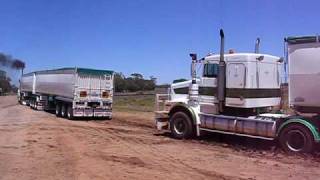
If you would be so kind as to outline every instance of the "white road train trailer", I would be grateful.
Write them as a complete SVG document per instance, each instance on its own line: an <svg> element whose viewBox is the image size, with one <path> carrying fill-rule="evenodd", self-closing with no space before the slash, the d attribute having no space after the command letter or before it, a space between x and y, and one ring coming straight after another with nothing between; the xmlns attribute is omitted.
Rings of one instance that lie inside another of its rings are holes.
<svg viewBox="0 0 320 180"><path fill-rule="evenodd" d="M32 108L38 110L55 110L56 115L72 119L78 117L103 117L109 119L113 118L112 117L113 87L113 71L105 70L100 70L81 68L63 68L61 69L47 70L28 73L23 75L20 80L20 87L18 95L19 102L22 104L28 105Z"/></svg>
<svg viewBox="0 0 320 180"><path fill-rule="evenodd" d="M196 54L190 54L192 58L191 80L172 84L167 94L157 94L155 117L157 128L161 130L170 130L173 136L179 139L200 136L203 131L212 132L272 140L277 140L283 149L289 152L308 152L313 151L315 146L320 140L319 128L320 124L320 97L317 91L320 89L319 78L320 70L320 64L317 59L320 54L320 43L317 36L305 37L295 37L285 38L288 49L289 71L289 99L290 105L296 112L292 114L271 113L273 108L280 105L281 97L280 89L281 77L281 66L284 60L275 56L259 53L259 40L256 46L255 53L234 53L224 54L224 35L221 29L221 45L220 54L209 55L201 59L197 59ZM196 73L196 68L200 64L203 70L199 78Z"/></svg>

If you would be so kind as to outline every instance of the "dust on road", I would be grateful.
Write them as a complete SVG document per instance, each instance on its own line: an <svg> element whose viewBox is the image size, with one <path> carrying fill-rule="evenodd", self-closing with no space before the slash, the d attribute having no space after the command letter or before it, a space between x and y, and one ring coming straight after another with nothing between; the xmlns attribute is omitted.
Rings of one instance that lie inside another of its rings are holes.
<svg viewBox="0 0 320 180"><path fill-rule="evenodd" d="M216 143L206 139L187 140L181 141L172 139L165 134L157 132L154 127L152 113L144 112L115 112L114 118L110 121L72 121L56 117L52 114L45 112L32 110L28 107L19 105L13 95L9 97L0 97L0 179L114 179L300 179L319 179L320 175L319 167L320 163L314 158L291 156L273 152L240 150L224 143Z"/></svg>

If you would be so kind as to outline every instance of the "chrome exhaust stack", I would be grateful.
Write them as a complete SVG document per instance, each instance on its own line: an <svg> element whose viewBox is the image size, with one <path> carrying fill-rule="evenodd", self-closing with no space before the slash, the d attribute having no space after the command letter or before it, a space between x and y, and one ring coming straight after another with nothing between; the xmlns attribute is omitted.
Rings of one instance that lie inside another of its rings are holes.
<svg viewBox="0 0 320 180"><path fill-rule="evenodd" d="M222 113L224 109L225 99L226 80L226 64L224 60L224 33L222 29L220 29L220 53L219 68L217 82L217 91L218 107L220 113Z"/></svg>
<svg viewBox="0 0 320 180"><path fill-rule="evenodd" d="M195 106L199 105L198 104L199 88L199 87L196 81L196 74L197 58L197 54L190 54L190 56L192 59L191 69L192 83L190 84L189 91L189 101L190 105Z"/></svg>
<svg viewBox="0 0 320 180"><path fill-rule="evenodd" d="M259 54L260 52L260 38L257 38L256 41L255 45L255 49L254 53Z"/></svg>

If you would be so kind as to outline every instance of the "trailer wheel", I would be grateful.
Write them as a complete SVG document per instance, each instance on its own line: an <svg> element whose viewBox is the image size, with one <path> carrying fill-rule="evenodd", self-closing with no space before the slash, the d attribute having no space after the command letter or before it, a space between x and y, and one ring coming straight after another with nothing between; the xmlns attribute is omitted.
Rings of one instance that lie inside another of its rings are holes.
<svg viewBox="0 0 320 180"><path fill-rule="evenodd" d="M309 153L313 151L314 147L314 139L312 134L308 128L302 125L296 124L294 124L290 125L290 124L284 128L281 132L279 137L279 141L281 146L286 152L297 153Z"/></svg>
<svg viewBox="0 0 320 180"><path fill-rule="evenodd" d="M182 112L175 112L170 119L170 129L172 134L174 138L181 139L187 139L192 137L193 135L193 126L190 118L186 113Z"/></svg>
<svg viewBox="0 0 320 180"><path fill-rule="evenodd" d="M67 115L67 105L66 104L62 104L61 107L61 115L62 117L66 117Z"/></svg>
<svg viewBox="0 0 320 180"><path fill-rule="evenodd" d="M21 105L23 105L21 98L19 98L18 103Z"/></svg>
<svg viewBox="0 0 320 180"><path fill-rule="evenodd" d="M56 107L55 113L57 117L61 117L61 105L62 104L58 103L57 102Z"/></svg>
<svg viewBox="0 0 320 180"><path fill-rule="evenodd" d="M73 119L74 115L73 117L73 110L72 105L68 105L67 110L67 117L69 120Z"/></svg>
<svg viewBox="0 0 320 180"><path fill-rule="evenodd" d="M34 109L34 101L32 100L31 99L29 105L30 109Z"/></svg>
<svg viewBox="0 0 320 180"><path fill-rule="evenodd" d="M38 106L36 101L34 101L34 110L38 110Z"/></svg>
<svg viewBox="0 0 320 180"><path fill-rule="evenodd" d="M36 110L36 100L32 100L32 109L35 110Z"/></svg>

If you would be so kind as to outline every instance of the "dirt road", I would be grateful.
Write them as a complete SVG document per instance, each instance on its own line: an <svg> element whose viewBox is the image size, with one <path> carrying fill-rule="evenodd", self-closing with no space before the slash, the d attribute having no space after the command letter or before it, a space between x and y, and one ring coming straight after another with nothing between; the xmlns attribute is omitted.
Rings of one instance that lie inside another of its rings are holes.
<svg viewBox="0 0 320 180"><path fill-rule="evenodd" d="M273 149L272 144L260 149L253 149L249 146L239 146L235 143L227 140L220 140L215 135L195 140L181 141L172 139L165 134L158 133L153 126L152 113L134 112L116 112L112 121L72 121L56 117L50 113L32 110L25 106L18 105L15 97L0 97L0 179L103 179L300 179L320 179L320 164L316 157L310 156L305 157L288 156ZM258 142L249 140L251 144L256 143L263 146L266 142ZM247 141L245 138L238 141Z"/></svg>

